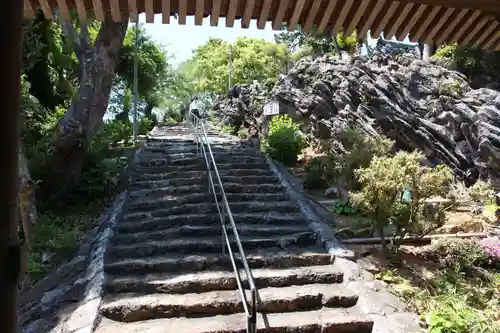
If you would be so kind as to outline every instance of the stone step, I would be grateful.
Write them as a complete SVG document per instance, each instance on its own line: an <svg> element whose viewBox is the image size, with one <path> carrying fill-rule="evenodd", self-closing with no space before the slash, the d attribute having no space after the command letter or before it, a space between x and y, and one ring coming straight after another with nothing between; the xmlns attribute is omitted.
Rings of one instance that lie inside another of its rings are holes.
<svg viewBox="0 0 500 333"><path fill-rule="evenodd" d="M259 314L257 320L257 333L263 333L371 333L374 325L373 320L368 316L360 314L359 311L340 308L329 308L320 310L267 314ZM221 315L208 318L178 318L160 319L130 323L125 323L114 321L104 318L95 331L95 333L112 333L116 332L125 333L165 333L167 328L169 332L182 333L246 333L246 322L244 314Z"/></svg>
<svg viewBox="0 0 500 333"><path fill-rule="evenodd" d="M209 189L208 183L206 184L179 186L173 186L151 189L144 189L130 190L129 197L133 199L138 198L143 198L163 196L170 194L179 194L202 193L207 193ZM226 194L229 193L285 193L285 187L280 184L256 184L244 185L235 183L223 182L223 188ZM220 187L218 184L215 184L215 191L218 192Z"/></svg>
<svg viewBox="0 0 500 333"><path fill-rule="evenodd" d="M175 294L159 294L147 295L125 294L108 297L100 309L101 314L112 320L127 322L134 322L162 318L213 316L240 313L244 312L243 302L238 290L224 290L203 293ZM313 285L293 286L278 288L263 288L258 290L259 298L258 311L266 313L281 313L299 310L303 311L325 307L338 307L347 308L355 306L358 299L357 295L341 285L317 284ZM247 300L252 296L247 291Z"/></svg>
<svg viewBox="0 0 500 333"><path fill-rule="evenodd" d="M259 151L252 149L212 149L212 153L216 161L219 157L221 158L225 158L233 156L240 157L250 157L248 158L257 157L262 157ZM197 158L201 156L197 154L196 146L194 150L185 148L177 149L166 149L166 154L164 153L168 158L172 160L176 160L190 158ZM149 156L145 154L149 154L146 150L143 154ZM152 153L151 156L155 156Z"/></svg>
<svg viewBox="0 0 500 333"><path fill-rule="evenodd" d="M128 292L143 293L167 293L171 294L200 293L218 290L237 290L237 284L234 271L205 271L207 272L183 273L167 273L145 274L126 276L111 275L107 277L106 284L107 291L111 293L124 293ZM343 273L332 265L321 265L319 266L309 266L296 268L274 269L265 268L252 270L252 275L257 288L296 286L300 286L308 284L331 284L343 282ZM248 288L247 280L244 272L242 269L240 274L244 288Z"/></svg>
<svg viewBox="0 0 500 333"><path fill-rule="evenodd" d="M164 173L136 173L138 172L131 173L132 180L136 181L141 180L163 180L175 178L187 178L196 177L200 175L200 171L185 171L181 169L181 170ZM236 177L257 176L273 176L274 174L268 169L219 169L218 172L221 177L228 176Z"/></svg>
<svg viewBox="0 0 500 333"><path fill-rule="evenodd" d="M232 270L231 262L228 255L208 253L208 254L187 255L167 254L160 256L154 256L147 258L133 258L115 259L106 254L105 269L108 274L122 275L125 274L140 274L170 272L195 272L211 270ZM304 266L328 265L333 263L334 257L318 247L311 247L304 248L291 248L286 250L268 249L250 251L246 251L247 261L251 269L268 268L286 268ZM235 254L239 266L241 263L239 254Z"/></svg>
<svg viewBox="0 0 500 333"><path fill-rule="evenodd" d="M108 249L108 254L115 258L133 258L146 257L171 253L181 253L185 254L200 253L220 253L226 245L221 236L217 237L189 237L173 239L169 239L161 241L150 241L128 245L116 245ZM317 234L311 231L285 235L281 235L277 237L240 237L243 248L247 251L254 249L275 248L285 249L289 246L305 246L316 244ZM230 234L229 241L233 251L237 251L236 239Z"/></svg>
<svg viewBox="0 0 500 333"><path fill-rule="evenodd" d="M186 225L215 225L220 226L220 216L217 214L194 214L163 217L164 218L151 218L149 213L135 213L137 218L135 221L120 221L117 225L116 230L120 233L148 231L159 230L164 230L171 227ZM284 225L306 225L299 214L260 213L245 214L233 213L233 218L236 224L261 224Z"/></svg>
<svg viewBox="0 0 500 333"><path fill-rule="evenodd" d="M163 173L183 171L206 171L207 167L205 161L201 161L197 164L185 165L166 165L153 167L151 166L143 166L135 164L133 165L132 170L136 172L145 173ZM236 160L232 163L222 162L217 162L217 167L219 171L221 170L246 169L269 170L269 166L266 162L258 163L245 163L240 160Z"/></svg>
<svg viewBox="0 0 500 333"><path fill-rule="evenodd" d="M141 166L148 167L178 166L207 165L204 157L185 158L173 159L168 158L150 159L143 159L142 160L140 156L137 164ZM219 156L219 157L215 159L216 164L233 163L242 163L252 165L257 165L265 163L265 158L260 156L237 156L229 155L223 158Z"/></svg>
<svg viewBox="0 0 500 333"><path fill-rule="evenodd" d="M221 237L222 230L220 225L192 225L188 224L151 232L148 231L133 233L118 234L112 238L113 244L127 245L131 245L137 242L156 241L186 237L215 236ZM308 225L285 225L281 226L277 225L264 224L246 225L238 224L237 229L240 237L268 237L305 232L310 232ZM230 225L227 225L228 233L232 234L232 229Z"/></svg>
<svg viewBox="0 0 500 333"><path fill-rule="evenodd" d="M199 185L208 185L209 178L207 172L202 173L198 173L198 175L194 177L173 178L162 180L142 180L129 183L128 189L164 188L162 187L176 186ZM220 176L222 184L230 183L246 185L269 184L276 184L280 183L279 178L273 175L267 176L257 176L247 176L243 177L239 176ZM216 175L212 172L212 177L214 184L217 184Z"/></svg>
<svg viewBox="0 0 500 333"><path fill-rule="evenodd" d="M257 155L261 155L260 151L254 148L239 146L233 147L235 146L215 145L211 144L210 148L211 148L213 154L216 155L220 153L245 154L250 156ZM197 154L197 145L195 144L193 145L188 145L164 147L160 148L156 147L145 147L144 153L153 152L160 152L166 152L171 155L178 154Z"/></svg>
<svg viewBox="0 0 500 333"><path fill-rule="evenodd" d="M129 213L122 216L122 221L137 221L146 215L147 218L175 217L173 215L198 214L217 214L220 208L222 213L222 204L217 205L213 199L211 202L190 203L165 209L159 209L143 213ZM300 207L296 204L290 201L261 202L259 201L249 201L245 202L232 202L228 204L233 214L268 212L281 213L300 213Z"/></svg>
<svg viewBox="0 0 500 333"><path fill-rule="evenodd" d="M214 201L214 195L207 192L205 193L194 193L186 195L168 195L152 199L131 199L126 202L124 208L124 212L135 212L158 209L162 209L174 207L186 204L190 204L203 202ZM251 193L226 193L227 200L231 203L232 202L255 201L259 200L263 202L273 202L290 200L286 193L273 193L269 194ZM216 198L221 201L221 196L219 193Z"/></svg>

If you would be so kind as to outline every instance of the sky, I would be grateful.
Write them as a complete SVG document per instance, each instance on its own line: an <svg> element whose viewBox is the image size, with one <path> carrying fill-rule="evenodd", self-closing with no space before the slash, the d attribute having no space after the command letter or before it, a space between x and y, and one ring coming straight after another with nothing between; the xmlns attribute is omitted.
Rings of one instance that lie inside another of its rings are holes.
<svg viewBox="0 0 500 333"><path fill-rule="evenodd" d="M175 57L170 63L177 64L188 59L191 55L194 49L206 43L210 37L222 39L222 40L232 42L238 37L242 36L260 38L270 41L274 41L274 36L275 32L271 28L271 22L268 22L264 30L258 30L256 26L256 21L252 21L248 29L241 28L240 20L235 20L233 28L227 28L225 25L225 19L221 19L217 27L210 26L210 17L205 18L201 26L195 26L194 21L194 17L188 15L186 25L180 25L176 22L175 18L171 17L170 24L162 24L161 15L155 15L155 24L145 24L145 13L139 16L139 23L144 25L145 30L155 41L163 45L169 54Z"/></svg>

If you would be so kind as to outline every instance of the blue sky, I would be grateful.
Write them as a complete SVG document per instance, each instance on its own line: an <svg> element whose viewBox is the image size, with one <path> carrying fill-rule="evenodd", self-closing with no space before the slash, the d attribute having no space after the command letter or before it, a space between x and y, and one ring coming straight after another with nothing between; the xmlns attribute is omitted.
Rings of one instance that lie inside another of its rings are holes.
<svg viewBox="0 0 500 333"><path fill-rule="evenodd" d="M207 42L210 37L215 38L219 38L226 41L233 41L238 37L243 36L261 38L270 41L274 41L274 36L275 32L271 28L271 24L269 21L264 30L258 30L256 26L256 22L252 21L248 29L241 28L240 20L236 20L232 28L225 27L225 19L221 19L217 27L210 26L209 17L204 19L202 26L195 26L194 21L194 17L187 17L186 25L179 25L175 19L171 17L170 24L166 25L161 23L161 15L155 15L155 24L145 24L145 14L139 15L139 23L144 23L144 28L152 37L156 41L164 45L169 54L175 57L173 63L177 64L189 58L192 54L192 50Z"/></svg>

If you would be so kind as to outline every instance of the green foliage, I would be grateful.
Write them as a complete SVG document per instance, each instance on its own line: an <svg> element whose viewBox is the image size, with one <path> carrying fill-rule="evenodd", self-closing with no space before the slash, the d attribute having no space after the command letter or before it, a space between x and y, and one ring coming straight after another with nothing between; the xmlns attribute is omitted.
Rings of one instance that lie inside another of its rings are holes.
<svg viewBox="0 0 500 333"><path fill-rule="evenodd" d="M359 169L354 172L356 178L362 186L361 191L350 194L350 199L355 207L370 218L384 239L383 230L387 225L394 225L396 229L395 237L411 233L419 235L424 235L438 227L443 225L445 221L444 207L438 205L434 206L425 204L425 200L435 196L445 196L449 190L453 172L447 167L442 165L432 168L422 166L421 162L424 157L420 152L409 153L405 152L400 152L392 157L374 157L368 167ZM411 197L405 201L403 197L404 191L408 191ZM398 244L394 238L396 249Z"/></svg>
<svg viewBox="0 0 500 333"><path fill-rule="evenodd" d="M433 57L439 59L445 60L448 64L448 66L465 74L472 84L479 87L492 82L495 82L500 75L500 52L496 51L488 51L480 49L473 49L458 47L456 43L454 44L440 46Z"/></svg>
<svg viewBox="0 0 500 333"><path fill-rule="evenodd" d="M264 80L271 77L275 77L281 70L282 66L288 62L289 53L286 46L267 42L262 39L243 37L239 37L234 43L230 43L217 39L210 39L206 44L199 47L195 50L193 56L189 61L189 65L192 69L191 76L196 79L196 91L223 93L228 89L228 51L230 47L232 51L232 83L248 83L254 80Z"/></svg>
<svg viewBox="0 0 500 333"><path fill-rule="evenodd" d="M298 156L303 148L303 139L302 135L298 134L299 126L295 123L286 115L280 115L272 118L272 119L269 125L268 135L263 142L263 150L273 158L287 165L294 165L297 161Z"/></svg>
<svg viewBox="0 0 500 333"><path fill-rule="evenodd" d="M333 206L332 212L339 215L356 215L358 212L358 210L350 204L347 202L337 202L334 207Z"/></svg>
<svg viewBox="0 0 500 333"><path fill-rule="evenodd" d="M286 44L291 52L303 52L307 50L311 53L317 53L330 54L337 53L332 39L328 31L319 34L314 26L313 31L309 33L304 32L302 28L298 25L296 30L290 32L285 24L282 24L280 33L275 35L275 41L278 43ZM339 31L336 36L336 38L340 51L346 51L351 54L355 52L358 40L357 36L355 32L349 36L344 36L343 31ZM299 56L300 53L296 55Z"/></svg>
<svg viewBox="0 0 500 333"><path fill-rule="evenodd" d="M461 272L465 269L471 269L476 266L480 266L488 261L488 255L486 251L479 243L474 240L464 239L441 239L432 244L432 251L437 254L442 265L452 268L457 267Z"/></svg>
<svg viewBox="0 0 500 333"><path fill-rule="evenodd" d="M311 160L305 167L305 186L308 188L325 188L334 184L344 185L352 190L359 189L360 185L354 176L354 170L367 167L374 156L386 156L391 150L394 142L382 136L373 137L368 136L358 129L352 128L348 128L336 135L336 139L341 143L343 147L342 151L336 151L328 154L327 156L317 157Z"/></svg>

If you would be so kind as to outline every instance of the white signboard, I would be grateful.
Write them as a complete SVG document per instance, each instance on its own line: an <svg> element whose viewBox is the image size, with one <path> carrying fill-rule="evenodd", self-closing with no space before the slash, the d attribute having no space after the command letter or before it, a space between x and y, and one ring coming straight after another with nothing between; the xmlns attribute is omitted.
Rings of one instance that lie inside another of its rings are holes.
<svg viewBox="0 0 500 333"><path fill-rule="evenodd" d="M265 105L264 106L263 110L263 114L267 116L278 115L279 113L279 103L275 101L271 102L270 102Z"/></svg>

